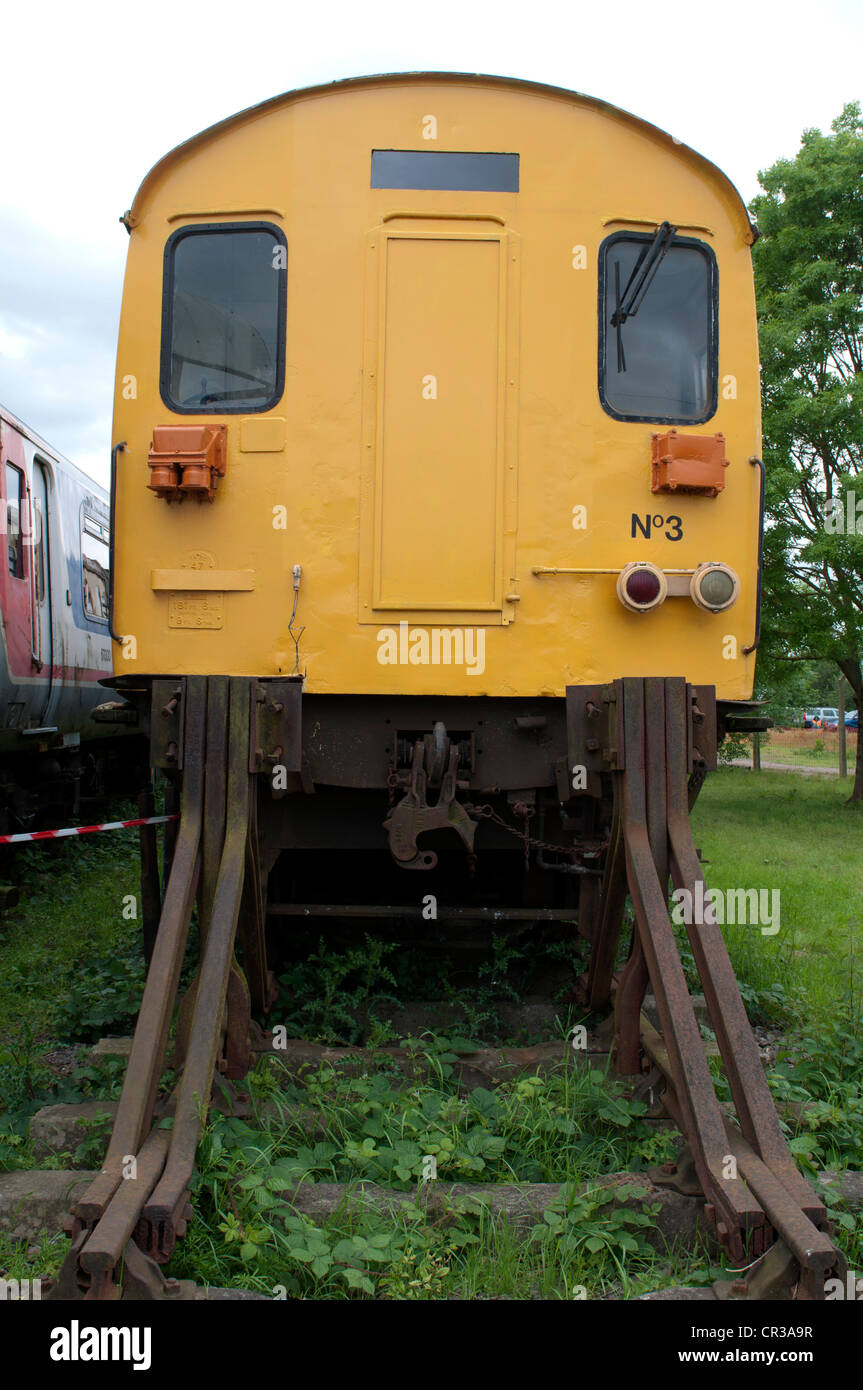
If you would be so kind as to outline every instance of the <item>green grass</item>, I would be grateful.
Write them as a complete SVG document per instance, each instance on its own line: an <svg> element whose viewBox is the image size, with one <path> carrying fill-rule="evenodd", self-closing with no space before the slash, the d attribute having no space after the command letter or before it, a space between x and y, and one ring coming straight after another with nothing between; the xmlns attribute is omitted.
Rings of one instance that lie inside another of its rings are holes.
<svg viewBox="0 0 863 1390"><path fill-rule="evenodd" d="M775 1011L797 1022L827 1020L844 1001L857 1014L863 991L863 806L846 807L848 786L835 779L725 768L708 778L693 812L693 834L705 860L705 877L708 887L780 889L781 923L776 935L763 935L757 926L726 926L723 931L740 981L774 1001Z"/></svg>
<svg viewBox="0 0 863 1390"><path fill-rule="evenodd" d="M838 768L838 747L822 746L817 739L812 746L785 742L781 737L773 739L762 739L761 748L762 761L779 763L791 766L808 766L830 768ZM847 754L847 765L853 770L855 751L852 745Z"/></svg>
<svg viewBox="0 0 863 1390"><path fill-rule="evenodd" d="M22 902L0 922L0 1043L25 1037L63 1039L64 1008L75 985L86 979L93 962L130 961L133 953L140 957L141 921L122 916L130 895L139 902L138 840L134 829L110 834L35 844L19 851L16 872L23 879ZM98 980L98 994L106 1001L119 986L130 971L120 964L117 980Z"/></svg>

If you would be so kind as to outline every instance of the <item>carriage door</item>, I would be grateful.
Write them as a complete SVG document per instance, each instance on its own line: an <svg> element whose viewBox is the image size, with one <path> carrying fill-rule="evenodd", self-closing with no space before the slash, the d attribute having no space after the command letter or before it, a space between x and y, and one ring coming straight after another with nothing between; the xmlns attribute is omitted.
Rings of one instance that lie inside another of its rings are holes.
<svg viewBox="0 0 863 1390"><path fill-rule="evenodd" d="M511 544L514 540L514 434L510 401L515 387L514 276L518 240L498 225L428 219L417 223L396 217L372 236L375 323L369 323L368 395L366 415L366 460L374 460L369 490L375 503L363 540L364 577L361 621L412 617L427 621L499 624L512 620L506 599L511 587Z"/></svg>
<svg viewBox="0 0 863 1390"><path fill-rule="evenodd" d="M26 477L23 441L20 436L3 427L2 482L6 520L6 552L1 587L8 665L12 686L19 689L12 696L6 719L7 727L13 727L26 707L21 701L29 698L29 691L25 694L20 685L28 686L32 675L32 619L30 593L29 536L29 498Z"/></svg>
<svg viewBox="0 0 863 1390"><path fill-rule="evenodd" d="M48 682L40 723L45 723L49 716L53 684L53 637L51 620L48 485L45 467L35 458L33 466L32 493L32 525L33 531L31 601L33 618L32 627L32 655L34 664Z"/></svg>

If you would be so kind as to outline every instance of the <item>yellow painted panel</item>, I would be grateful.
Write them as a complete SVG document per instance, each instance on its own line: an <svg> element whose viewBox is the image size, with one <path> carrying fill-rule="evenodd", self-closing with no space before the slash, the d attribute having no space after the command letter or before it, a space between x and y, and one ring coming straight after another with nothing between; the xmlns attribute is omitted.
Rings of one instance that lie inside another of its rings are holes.
<svg viewBox="0 0 863 1390"><path fill-rule="evenodd" d="M501 360L501 241L497 239L397 235L386 238L383 362L377 437L377 524L375 530L375 603L378 608L462 610L499 608L501 430L499 417Z"/></svg>
<svg viewBox="0 0 863 1390"><path fill-rule="evenodd" d="M278 452L284 450L286 437L286 422L284 418L272 416L263 416L240 420L240 452Z"/></svg>
<svg viewBox="0 0 863 1390"><path fill-rule="evenodd" d="M186 591L250 591L255 589L255 570L219 570L214 568L197 570L181 568L182 569L159 569L151 571L151 586L153 590Z"/></svg>
<svg viewBox="0 0 863 1390"><path fill-rule="evenodd" d="M135 644L113 645L118 675L219 673L270 676L294 670L293 565L303 567L294 630L309 694L561 696L567 684L607 681L619 676L684 675L692 682L715 685L721 698L747 698L753 690L759 471L748 462L760 450L758 349L750 251L751 232L740 200L723 177L683 146L618 111L571 94L540 92L505 80L422 76L371 80L281 99L218 127L153 169L135 201L117 359L114 439L127 442L117 461L115 631L135 636ZM719 285L719 391L716 413L693 433L724 433L730 465L720 497L676 496L651 493L651 421L619 421L604 413L597 388L597 255L603 238L631 222L645 231L663 217L716 252ZM289 248L284 393L271 412L171 414L158 393L165 241L179 224L178 209L222 210L200 216L269 221L278 207ZM440 150L510 150L520 153L520 193L373 189L369 185L370 150L423 148L423 116L435 113ZM167 504L150 490L147 462L154 424L223 423L227 428L227 471L211 504ZM691 569L707 559L729 563L741 577L739 601L715 616L698 610L685 595L646 615L627 612L616 598L614 573L592 573L647 558L664 569ZM380 630L477 628L485 665L381 661ZM255 570L251 592L224 591L221 578L192 579L186 568L178 591L152 591L147 576L156 568L219 564L230 573ZM441 354L433 450L420 378L436 372L423 347ZM491 310L495 256L506 288L496 299L500 356L495 376L485 334L494 335ZM411 374L402 420L392 416L390 371ZM470 357L470 380L455 387L459 397L444 390L448 365ZM433 293L435 258L451 249L445 301ZM399 267L415 255L417 285L396 282ZM402 475L389 454L393 428L402 430ZM462 430L474 429L483 449L468 462ZM244 447L285 433L277 450ZM535 568L582 569L580 574L535 575ZM499 473L493 491L489 460L494 439ZM405 608L375 608L376 599L405 600ZM386 299L391 250L396 301ZM653 519L648 539L632 519ZM130 373L139 383L131 400L125 390ZM219 590L198 590L192 584L219 582ZM401 316L394 340L388 315Z"/></svg>

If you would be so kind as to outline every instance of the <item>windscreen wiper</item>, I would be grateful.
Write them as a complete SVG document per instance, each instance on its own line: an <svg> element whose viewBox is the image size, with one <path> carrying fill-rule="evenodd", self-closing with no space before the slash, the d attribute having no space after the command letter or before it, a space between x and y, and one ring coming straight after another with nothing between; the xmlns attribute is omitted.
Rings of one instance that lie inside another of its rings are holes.
<svg viewBox="0 0 863 1390"><path fill-rule="evenodd" d="M626 366L621 333L622 324L628 319L636 315L651 283L678 230L665 220L659 225L652 241L643 248L635 264L622 294L620 290L620 262L615 260L615 310L610 322L616 330L618 372L626 372Z"/></svg>

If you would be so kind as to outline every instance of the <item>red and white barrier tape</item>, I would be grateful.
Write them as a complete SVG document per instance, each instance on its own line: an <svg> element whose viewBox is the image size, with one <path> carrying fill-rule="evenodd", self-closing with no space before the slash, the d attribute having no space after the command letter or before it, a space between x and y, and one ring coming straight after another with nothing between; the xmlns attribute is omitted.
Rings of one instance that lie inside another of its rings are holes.
<svg viewBox="0 0 863 1390"><path fill-rule="evenodd" d="M71 828L66 828L0 836L0 844L19 843L82 835L155 824L161 824L177 820L179 816L175 814L143 818Z"/></svg>

